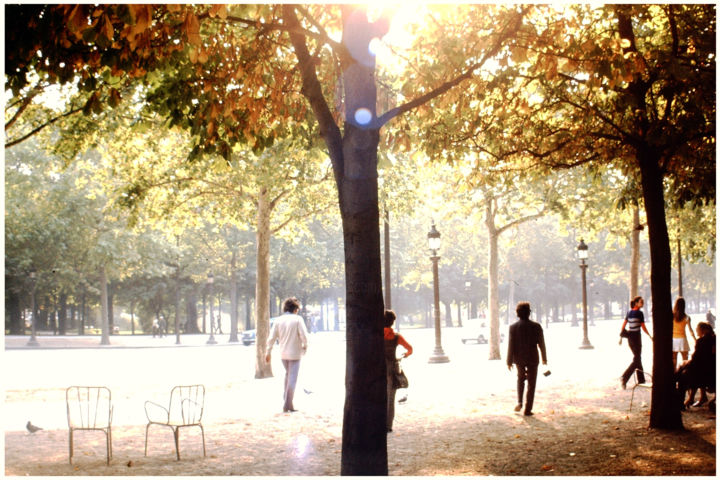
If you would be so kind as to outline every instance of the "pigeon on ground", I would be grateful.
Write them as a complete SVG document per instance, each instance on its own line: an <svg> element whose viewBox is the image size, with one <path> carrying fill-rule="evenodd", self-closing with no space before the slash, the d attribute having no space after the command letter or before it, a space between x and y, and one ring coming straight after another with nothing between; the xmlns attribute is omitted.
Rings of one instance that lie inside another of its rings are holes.
<svg viewBox="0 0 720 480"><path fill-rule="evenodd" d="M26 425L27 430L31 433L34 433L42 429L43 428L33 425L29 420Z"/></svg>
<svg viewBox="0 0 720 480"><path fill-rule="evenodd" d="M398 401L398 403L402 403L406 402L408 397L407 396L406 394L405 396L401 397Z"/></svg>
<svg viewBox="0 0 720 480"><path fill-rule="evenodd" d="M305 388L303 388L303 389L306 394L310 394L314 393L312 391Z"/></svg>

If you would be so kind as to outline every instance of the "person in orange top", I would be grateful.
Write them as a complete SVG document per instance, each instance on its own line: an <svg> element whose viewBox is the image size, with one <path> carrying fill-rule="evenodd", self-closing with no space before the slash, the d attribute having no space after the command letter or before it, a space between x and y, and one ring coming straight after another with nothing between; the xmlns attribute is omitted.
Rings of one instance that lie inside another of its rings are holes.
<svg viewBox="0 0 720 480"><path fill-rule="evenodd" d="M689 346L685 330L689 330L695 342L698 342L691 325L690 317L685 313L685 301L683 297L678 297L673 308L673 325L672 350L674 370L677 370L677 364L678 352L681 354L684 361L688 361L689 351Z"/></svg>
<svg viewBox="0 0 720 480"><path fill-rule="evenodd" d="M399 367L399 363L396 357L396 349L399 343L406 350L402 356L404 358L412 354L413 348L401 335L396 333L392 328L397 315L391 310L385 310L384 315L384 336L386 368L387 394L387 431L392 433L392 428L394 417L394 412L395 398L397 389L394 383L395 373Z"/></svg>

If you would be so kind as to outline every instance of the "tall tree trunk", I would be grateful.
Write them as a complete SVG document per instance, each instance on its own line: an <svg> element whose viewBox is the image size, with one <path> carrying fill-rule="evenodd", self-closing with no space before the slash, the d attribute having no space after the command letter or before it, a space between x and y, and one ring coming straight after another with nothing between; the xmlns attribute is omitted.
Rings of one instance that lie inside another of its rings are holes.
<svg viewBox="0 0 720 480"><path fill-rule="evenodd" d="M495 226L493 206L494 201L490 198L487 198L485 206L485 222L488 234L488 303L490 332L489 347L489 360L501 360L499 336L499 295L498 240L499 234Z"/></svg>
<svg viewBox="0 0 720 480"><path fill-rule="evenodd" d="M187 290L185 301L185 310L186 314L185 327L185 333L199 333L198 324L197 299L197 292L198 286L192 283L192 287Z"/></svg>
<svg viewBox="0 0 720 480"><path fill-rule="evenodd" d="M84 286L81 296L80 319L78 323L78 335L84 335L84 329L86 322L86 291Z"/></svg>
<svg viewBox="0 0 720 480"><path fill-rule="evenodd" d="M108 323L109 327L108 332L111 336L113 334L114 318L114 311L113 307L114 303L114 287L112 282L109 282L107 287L108 303L107 310L108 308Z"/></svg>
<svg viewBox="0 0 720 480"><path fill-rule="evenodd" d="M384 224L384 269L385 291L385 309L392 309L391 279L391 267L390 244L390 235L389 212L386 208L383 226Z"/></svg>
<svg viewBox="0 0 720 480"><path fill-rule="evenodd" d="M135 335L135 317L134 313L136 304L136 302L134 299L130 301L130 315L131 331L131 335Z"/></svg>
<svg viewBox="0 0 720 480"><path fill-rule="evenodd" d="M58 329L60 335L66 335L67 313L67 293L61 293L59 297L58 316Z"/></svg>
<svg viewBox="0 0 720 480"><path fill-rule="evenodd" d="M238 310L237 287L237 264L236 257L237 255L235 249L233 249L231 260L230 287L230 317L231 321L229 343L238 343Z"/></svg>
<svg viewBox="0 0 720 480"><path fill-rule="evenodd" d="M110 345L109 334L109 310L108 287L106 268L103 264L100 270L100 282L101 304L101 345Z"/></svg>
<svg viewBox="0 0 720 480"><path fill-rule="evenodd" d="M5 289L6 301L5 305L7 309L6 315L9 320L9 324L7 326L11 335L19 335L23 333L24 329L24 323L22 319L20 303L20 296L11 288L9 288L8 283L9 276L5 276L6 285Z"/></svg>
<svg viewBox="0 0 720 480"><path fill-rule="evenodd" d="M683 425L679 405L675 400L675 385L673 380L672 347L671 265L671 251L666 221L663 182L663 174L660 168L658 154L648 147L639 149L638 157L642 178L642 187L648 227L651 263L651 277L653 344L653 380L650 428L682 429Z"/></svg>
<svg viewBox="0 0 720 480"><path fill-rule="evenodd" d="M377 150L379 143L379 125L376 114L377 94L374 75L375 60L368 47L372 38L381 38L388 30L387 18L371 24L363 7L342 5L343 33L342 43L348 50L340 59L343 72L345 131L341 132L325 99L305 37L300 32L300 23L292 6L283 5L283 16L299 65L303 83L302 92L308 99L328 149L338 190L339 204L342 219L345 260L346 292L346 367L341 468L341 475L387 475L386 387L383 332L383 302L379 223L377 168Z"/></svg>
<svg viewBox="0 0 720 480"><path fill-rule="evenodd" d="M269 322L270 292L269 283L270 243L270 224L271 206L268 197L267 189L263 187L258 194L257 204L256 231L257 255L256 253L257 269L255 305L256 309L256 355L255 378L267 378L273 376L271 364L265 362L266 350L266 344L269 334Z"/></svg>
<svg viewBox="0 0 720 480"><path fill-rule="evenodd" d="M245 311L246 315L245 320L245 329L247 330L252 329L251 316L251 299L249 295L245 297Z"/></svg>
<svg viewBox="0 0 720 480"><path fill-rule="evenodd" d="M340 207L343 225L347 302L346 392L344 412L341 475L387 475L386 388L383 331L383 309L377 178L376 168L379 137L377 130L364 130L347 122L343 145L345 164L344 180L340 189ZM358 75L372 79L372 72L360 67Z"/></svg>
<svg viewBox="0 0 720 480"><path fill-rule="evenodd" d="M446 327L451 327L453 326L452 319L451 302L450 301L446 301L445 303L444 301L445 307L445 321Z"/></svg>
<svg viewBox="0 0 720 480"><path fill-rule="evenodd" d="M679 232L678 231L677 248L677 257L678 291L678 297L684 297L683 290L683 283L682 262L682 258L681 241Z"/></svg>
<svg viewBox="0 0 720 480"><path fill-rule="evenodd" d="M633 206L633 228L631 238L631 256L630 269L629 286L630 300L638 295L639 272L640 254L640 233L643 228L640 222L639 206ZM625 309L629 309L629 301Z"/></svg>
<svg viewBox="0 0 720 480"><path fill-rule="evenodd" d="M340 328L340 321L339 306L339 302L338 298L335 294L333 297L334 313L334 330L339 332Z"/></svg>

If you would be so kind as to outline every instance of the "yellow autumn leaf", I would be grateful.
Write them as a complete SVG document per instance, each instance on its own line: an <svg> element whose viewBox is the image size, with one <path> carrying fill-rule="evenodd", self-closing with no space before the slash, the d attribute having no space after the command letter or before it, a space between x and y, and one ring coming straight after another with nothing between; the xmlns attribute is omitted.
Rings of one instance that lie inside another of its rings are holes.
<svg viewBox="0 0 720 480"><path fill-rule="evenodd" d="M217 17L224 19L227 17L227 10L226 5L222 4L213 4L209 12L210 17L214 18Z"/></svg>
<svg viewBox="0 0 720 480"><path fill-rule="evenodd" d="M184 26L187 37L189 42L194 45L201 45L201 39L199 33L200 26L197 18L192 12L188 12L186 17Z"/></svg>

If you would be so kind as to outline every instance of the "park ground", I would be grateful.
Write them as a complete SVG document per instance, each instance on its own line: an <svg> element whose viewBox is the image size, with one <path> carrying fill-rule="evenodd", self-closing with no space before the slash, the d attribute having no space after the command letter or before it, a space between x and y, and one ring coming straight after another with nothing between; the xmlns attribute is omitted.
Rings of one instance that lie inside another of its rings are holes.
<svg viewBox="0 0 720 480"><path fill-rule="evenodd" d="M227 335L217 335L218 345L206 345L207 336L182 336L180 345L175 345L175 337L112 336L110 346L99 346L99 337L38 337L41 348L25 348L27 337L5 337L3 372L4 474L10 476L82 475L125 476L176 475L339 476L344 392L345 335L340 332L323 332L311 335L309 350L301 365L295 413L281 413L282 365L273 358L274 379L254 380L255 347L228 343ZM573 476L641 475L646 476L716 476L716 415L703 406L683 413L684 432L648 429L650 390L637 388L630 410L631 389L621 390L618 378L632 357L626 343L618 345L619 321L606 320L589 327L593 350L581 350L582 328L553 323L545 330L551 376L539 377L533 417L515 414L515 373L508 371L503 360L488 361L488 346L460 342L472 333L459 328L443 329L442 345L451 362L444 364L427 364L435 343L432 329L401 329L416 352L403 362L411 385L397 394L408 399L397 406L394 431L388 435L389 475L416 476L442 475ZM175 460L171 430L151 427L148 457L144 456L145 427L144 400L166 402L172 385L203 383L207 390L204 420L207 454L203 459L199 429L183 430L180 437L181 461ZM98 432L76 433L74 465L69 464L64 389L71 385L106 385L113 391L113 458L109 467L105 464L104 435ZM652 350L644 337L644 368L652 370ZM45 429L32 435L24 429L28 419Z"/></svg>

